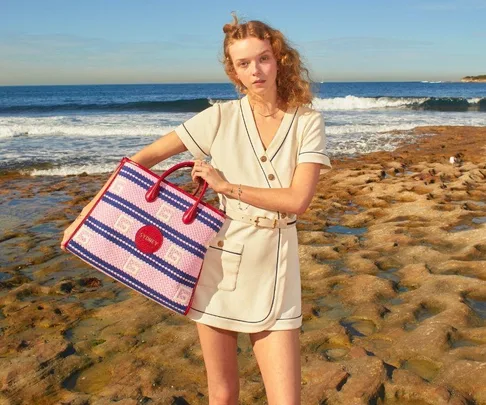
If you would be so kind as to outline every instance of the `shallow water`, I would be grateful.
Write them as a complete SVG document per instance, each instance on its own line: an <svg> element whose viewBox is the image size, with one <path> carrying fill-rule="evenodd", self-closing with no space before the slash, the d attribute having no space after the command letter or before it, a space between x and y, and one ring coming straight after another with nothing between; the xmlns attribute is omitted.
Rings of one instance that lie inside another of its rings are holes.
<svg viewBox="0 0 486 405"><path fill-rule="evenodd" d="M484 217L476 217L472 218L472 222L475 224L482 224L486 223L486 216L482 216Z"/></svg>
<svg viewBox="0 0 486 405"><path fill-rule="evenodd" d="M483 300L479 300L473 299L468 297L464 299L464 301L474 312L477 316L483 320L486 320L486 296Z"/></svg>
<svg viewBox="0 0 486 405"><path fill-rule="evenodd" d="M440 365L434 362L424 359L411 359L404 362L401 367L404 369L410 370L424 379L430 382L437 375L440 370Z"/></svg>
<svg viewBox="0 0 486 405"><path fill-rule="evenodd" d="M367 232L367 228L352 228L344 226L338 225L333 225L335 226L331 226L324 228L324 231L327 232L340 234L357 235L361 235Z"/></svg>
<svg viewBox="0 0 486 405"><path fill-rule="evenodd" d="M367 336L371 335L377 331L376 325L370 320L363 319L353 320L349 320L345 319L340 321L340 324L345 328L347 332L351 337L350 338Z"/></svg>

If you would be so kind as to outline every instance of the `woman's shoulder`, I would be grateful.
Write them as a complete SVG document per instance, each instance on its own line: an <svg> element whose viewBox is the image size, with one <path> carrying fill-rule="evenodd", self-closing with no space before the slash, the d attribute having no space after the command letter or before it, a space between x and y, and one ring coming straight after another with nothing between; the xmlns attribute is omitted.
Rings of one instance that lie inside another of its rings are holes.
<svg viewBox="0 0 486 405"><path fill-rule="evenodd" d="M214 103L214 105L216 105L220 108L221 115L233 114L235 112L239 111L240 107L240 100L236 99L237 100L219 100Z"/></svg>
<svg viewBox="0 0 486 405"><path fill-rule="evenodd" d="M298 114L299 120L304 121L312 121L316 120L323 119L323 116L321 112L312 107L306 106L300 106L298 110Z"/></svg>

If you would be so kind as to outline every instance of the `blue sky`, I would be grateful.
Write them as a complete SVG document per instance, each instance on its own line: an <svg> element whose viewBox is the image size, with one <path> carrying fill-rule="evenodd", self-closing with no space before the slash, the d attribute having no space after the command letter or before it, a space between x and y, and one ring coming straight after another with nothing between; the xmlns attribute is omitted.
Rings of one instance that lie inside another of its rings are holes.
<svg viewBox="0 0 486 405"><path fill-rule="evenodd" d="M231 20L231 10L248 20L259 19L282 31L301 53L315 81L366 81L457 80L466 75L486 74L486 0L411 0L405 1L363 0L261 1L129 0L0 0L0 85L122 83L207 82L227 82L220 60L223 36L222 26Z"/></svg>

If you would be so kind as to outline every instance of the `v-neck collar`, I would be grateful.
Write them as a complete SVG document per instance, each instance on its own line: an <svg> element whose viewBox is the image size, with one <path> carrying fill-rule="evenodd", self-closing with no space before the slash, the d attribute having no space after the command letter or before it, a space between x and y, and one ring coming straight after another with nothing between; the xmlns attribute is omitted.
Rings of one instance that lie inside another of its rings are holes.
<svg viewBox="0 0 486 405"><path fill-rule="evenodd" d="M256 152L260 157L266 155L271 161L284 141L289 131L297 112L295 108L284 113L284 116L281 121L278 128L266 150L260 137L247 95L240 100L241 108L247 131Z"/></svg>

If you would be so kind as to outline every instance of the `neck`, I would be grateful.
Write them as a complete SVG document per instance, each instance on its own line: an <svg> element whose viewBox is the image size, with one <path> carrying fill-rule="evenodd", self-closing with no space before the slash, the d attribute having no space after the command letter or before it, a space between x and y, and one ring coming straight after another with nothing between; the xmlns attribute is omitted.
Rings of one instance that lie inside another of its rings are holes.
<svg viewBox="0 0 486 405"><path fill-rule="evenodd" d="M248 94L249 101L252 109L257 111L261 114L265 114L274 113L279 110L279 104L276 91L269 94L267 93L263 95Z"/></svg>

